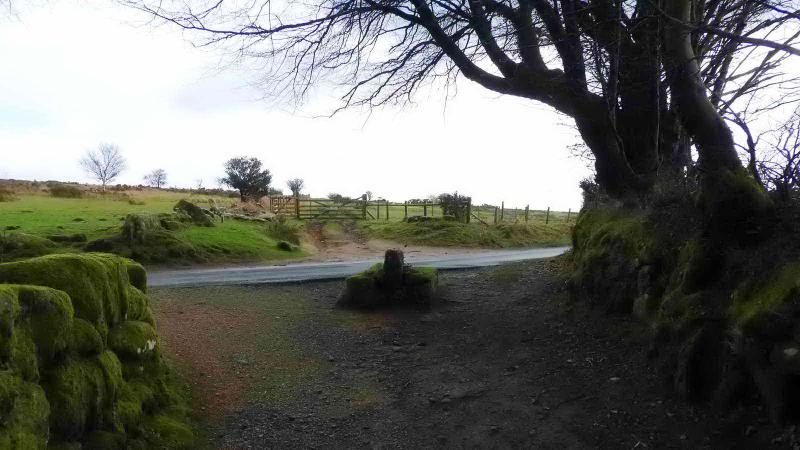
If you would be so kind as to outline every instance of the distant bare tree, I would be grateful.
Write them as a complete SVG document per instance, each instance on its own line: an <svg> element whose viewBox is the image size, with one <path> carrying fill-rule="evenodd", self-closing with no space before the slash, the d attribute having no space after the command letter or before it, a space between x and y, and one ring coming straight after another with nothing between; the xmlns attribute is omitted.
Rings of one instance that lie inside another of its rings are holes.
<svg viewBox="0 0 800 450"><path fill-rule="evenodd" d="M165 170L161 169L155 169L150 173L144 176L144 180L148 185L153 187L160 188L167 184L167 174Z"/></svg>
<svg viewBox="0 0 800 450"><path fill-rule="evenodd" d="M81 167L93 178L100 182L104 191L107 184L113 181L126 167L126 162L117 145L109 143L101 143L96 150L88 150L80 162Z"/></svg>
<svg viewBox="0 0 800 450"><path fill-rule="evenodd" d="M304 186L304 180L300 178L295 178L287 181L287 185L290 190L295 197L299 196Z"/></svg>
<svg viewBox="0 0 800 450"><path fill-rule="evenodd" d="M759 166L761 177L769 188L774 189L780 199L785 200L789 199L800 190L800 108L797 108L786 123L776 129L769 141L764 160L760 161Z"/></svg>
<svg viewBox="0 0 800 450"><path fill-rule="evenodd" d="M367 201L371 201L372 200L374 196L373 192L368 190L368 191L365 192L365 196Z"/></svg>

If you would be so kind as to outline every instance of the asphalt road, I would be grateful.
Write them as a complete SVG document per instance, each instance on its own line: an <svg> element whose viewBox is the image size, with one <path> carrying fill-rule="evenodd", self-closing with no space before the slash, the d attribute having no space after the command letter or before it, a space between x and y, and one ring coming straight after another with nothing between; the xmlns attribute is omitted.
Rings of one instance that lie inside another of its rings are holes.
<svg viewBox="0 0 800 450"><path fill-rule="evenodd" d="M176 287L278 283L345 278L361 271L382 260L372 258L371 260L314 263L301 263L282 265L234 267L230 268L196 269L153 271L148 274L148 287ZM416 257L407 254L405 261L412 266L426 266L446 270L493 266L513 262L554 257L566 252L570 247L553 247L516 250L500 250L450 254L434 257Z"/></svg>

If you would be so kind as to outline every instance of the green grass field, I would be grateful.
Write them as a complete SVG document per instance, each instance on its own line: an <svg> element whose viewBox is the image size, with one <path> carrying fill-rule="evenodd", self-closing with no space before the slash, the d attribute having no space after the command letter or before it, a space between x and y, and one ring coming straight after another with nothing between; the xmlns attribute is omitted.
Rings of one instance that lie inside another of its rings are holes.
<svg viewBox="0 0 800 450"><path fill-rule="evenodd" d="M211 199L218 205L227 206L234 202L232 198L147 189L102 193L84 188L83 198L54 198L44 188L23 190L11 193L11 201L0 201L0 261L33 256L46 253L83 251L86 243L99 239L112 240L119 235L126 215L171 213L174 205L183 198L202 206L208 206ZM575 213L551 212L547 221L545 211L530 211L526 222L523 210L506 209L495 226L494 208L474 207L472 212L481 219L467 224L435 219L444 216L439 206L408 206L408 216L428 215L435 220L410 223L403 221L405 210L402 205L389 205L389 220L386 219L386 205L370 206L368 220L349 224L347 228L358 232L361 237L387 240L407 244L450 247L489 248L568 245L571 226L575 220ZM295 259L308 255L301 249L292 251L280 250L277 245L282 239L295 241L306 232L308 223L290 219L286 222L266 224L260 222L240 221L230 218L223 222L217 221L213 227L192 226L155 233L142 244L130 244L117 240L107 248L100 250L116 253L150 265L207 263L214 264ZM76 234L85 235L85 242L52 242L60 236L71 236ZM27 250L17 251L23 241ZM342 223L332 222L327 225L341 227Z"/></svg>
<svg viewBox="0 0 800 450"><path fill-rule="evenodd" d="M574 222L577 214L573 211L550 211L549 216L546 210L537 210L529 209L527 223L532 224L549 222L554 224L562 222ZM524 208L506 208L502 210L498 208L497 215L497 223L526 223ZM408 216L422 216L426 215L434 218L443 216L443 212L440 206L425 206L407 206ZM495 224L495 209L491 207L485 207L473 206L472 213L485 223L491 225ZM373 204L368 207L368 213L367 217L369 221L387 221L387 206L379 204ZM388 221L402 221L405 216L405 209L404 205L390 204L388 208ZM473 216L472 221L477 221Z"/></svg>
<svg viewBox="0 0 800 450"><path fill-rule="evenodd" d="M369 237L396 241L405 244L451 247L488 248L503 248L568 245L571 225L565 222L545 224L536 222L492 225L489 226L474 222L469 224L447 221L418 222L414 223L386 221L366 221L359 224L360 231Z"/></svg>
<svg viewBox="0 0 800 450"><path fill-rule="evenodd" d="M20 193L14 201L0 202L0 232L9 235L20 233L42 237L61 235L84 234L89 241L101 238L109 238L119 234L125 215L133 213L146 213L151 214L170 213L177 200L185 198L202 205L207 204L210 196L197 196L174 192L146 191L130 192L125 195L88 195L83 198L56 198L40 193ZM136 249L133 254L123 254L148 263L195 263L200 262L215 263L275 260L297 258L306 255L303 251L286 252L277 248L278 238L272 236L265 225L261 223L227 220L223 223L217 222L214 227L203 227L191 226L171 233L170 239L192 249L191 258L176 254L169 257L150 258L147 249ZM68 252L81 251L82 243L58 243L51 245L47 252ZM232 202L230 198L214 197L216 201L225 204Z"/></svg>

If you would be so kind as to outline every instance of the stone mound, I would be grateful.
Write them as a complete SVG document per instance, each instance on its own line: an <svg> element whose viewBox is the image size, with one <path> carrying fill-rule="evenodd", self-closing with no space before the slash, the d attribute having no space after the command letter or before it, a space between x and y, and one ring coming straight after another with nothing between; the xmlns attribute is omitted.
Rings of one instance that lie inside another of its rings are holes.
<svg viewBox="0 0 800 450"><path fill-rule="evenodd" d="M429 307L435 298L438 282L438 271L433 268L413 268L404 264L403 251L394 249L386 250L384 263L379 263L363 272L348 278L343 292L336 306L366 309L393 306Z"/></svg>
<svg viewBox="0 0 800 450"><path fill-rule="evenodd" d="M162 358L153 314L146 295L146 272L139 264L113 255L91 253L51 255L0 265L0 423L0 449L72 448L193 448L195 435L188 425L183 401L173 388L174 378Z"/></svg>

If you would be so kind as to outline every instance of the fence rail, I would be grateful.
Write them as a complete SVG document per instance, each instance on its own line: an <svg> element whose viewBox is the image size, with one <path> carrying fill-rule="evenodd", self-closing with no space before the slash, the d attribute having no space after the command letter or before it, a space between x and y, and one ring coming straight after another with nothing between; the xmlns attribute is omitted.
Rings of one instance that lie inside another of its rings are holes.
<svg viewBox="0 0 800 450"><path fill-rule="evenodd" d="M412 217L445 217L445 208L441 202L432 201L412 202L392 202L384 200L368 200L358 199L336 200L325 198L311 198L287 196L270 196L270 208L273 213L296 218L300 220L324 219L339 220L406 220ZM542 210L532 210L528 204L523 208L506 208L503 201L500 206L474 206L469 198L465 204L459 205L462 209L461 220L468 223L474 220L486 225L505 223L539 221L548 224L556 221L569 223L573 215L571 209L566 212L554 212L548 207Z"/></svg>

